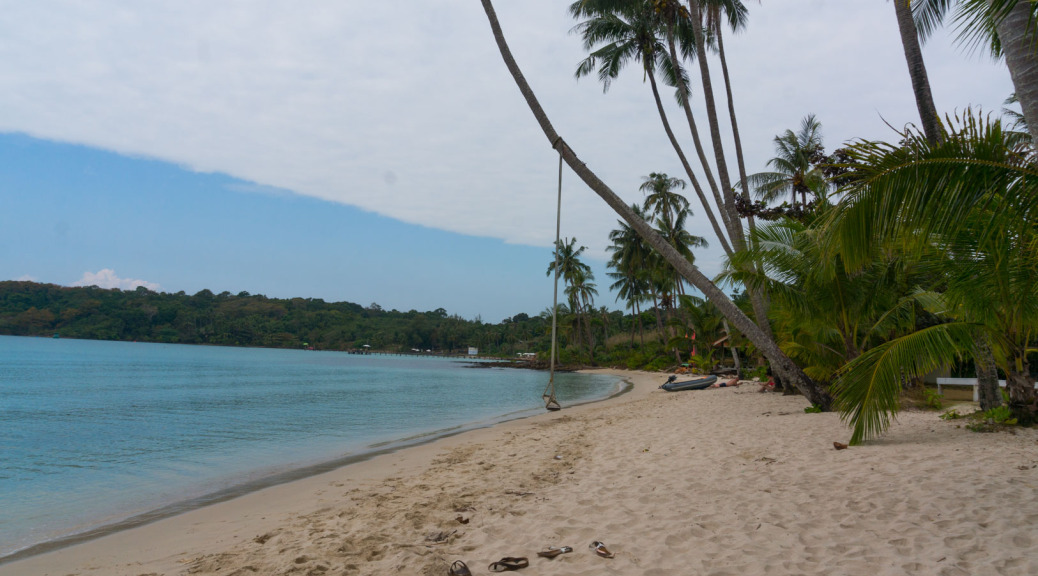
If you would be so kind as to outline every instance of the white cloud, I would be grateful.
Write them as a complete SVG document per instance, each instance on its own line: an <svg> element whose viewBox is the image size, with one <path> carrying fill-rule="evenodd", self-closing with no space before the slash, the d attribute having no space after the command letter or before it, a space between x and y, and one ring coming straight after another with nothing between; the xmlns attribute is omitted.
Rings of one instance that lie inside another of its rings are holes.
<svg viewBox="0 0 1038 576"><path fill-rule="evenodd" d="M6 5L0 32L0 129L168 160L201 171L220 171L257 184L266 193L280 189L352 205L408 222L520 244L547 246L553 241L557 158L527 109L500 58L481 7L475 0L430 0L409 4L331 0L291 3L269 0L146 2L37 0ZM814 112L823 123L830 147L853 137L893 137L883 119L898 127L917 118L890 4L790 0L750 6L749 30L727 41L748 171L759 171L770 156L773 136ZM662 131L649 90L635 69L622 76L604 97L594 77L575 81L572 73L584 54L563 2L551 0L497 1L498 15L515 56L560 134L627 202L639 200L641 177L655 171L683 173ZM988 63L969 59L937 37L925 49L938 106L949 111L976 102L993 111L1011 90L1007 73ZM577 237L600 257L617 217L592 193L567 172L563 205L563 235ZM696 210L695 231L712 239L701 208Z"/></svg>
<svg viewBox="0 0 1038 576"><path fill-rule="evenodd" d="M38 279L30 275L26 274L16 279L16 281L23 282L38 282Z"/></svg>
<svg viewBox="0 0 1038 576"><path fill-rule="evenodd" d="M85 272L81 279L71 284L71 286L96 286L107 289L116 288L124 290L133 290L142 286L152 291L159 291L160 285L156 283L135 279L119 278L113 269L103 269L95 273L89 272Z"/></svg>

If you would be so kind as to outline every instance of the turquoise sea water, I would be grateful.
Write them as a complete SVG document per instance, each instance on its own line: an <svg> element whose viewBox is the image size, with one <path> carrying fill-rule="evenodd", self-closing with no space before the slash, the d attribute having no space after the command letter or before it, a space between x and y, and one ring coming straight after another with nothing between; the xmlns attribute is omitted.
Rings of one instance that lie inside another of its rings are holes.
<svg viewBox="0 0 1038 576"><path fill-rule="evenodd" d="M68 340L0 336L0 557L29 547L157 513L165 514L341 464L373 452L543 411L539 398L548 379L545 372L496 368L472 368L468 361L426 357L348 355L344 353ZM614 377L558 373L556 380L558 398L563 405L599 399L618 392L622 384Z"/></svg>

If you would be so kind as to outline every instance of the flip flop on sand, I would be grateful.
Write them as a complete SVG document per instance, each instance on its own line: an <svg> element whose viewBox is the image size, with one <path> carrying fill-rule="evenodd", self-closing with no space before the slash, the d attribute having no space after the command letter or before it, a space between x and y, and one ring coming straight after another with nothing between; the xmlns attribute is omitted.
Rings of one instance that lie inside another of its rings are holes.
<svg viewBox="0 0 1038 576"><path fill-rule="evenodd" d="M590 544L589 546L595 553L604 558L613 558L614 554L607 549L603 542L595 541Z"/></svg>
<svg viewBox="0 0 1038 576"><path fill-rule="evenodd" d="M555 547L550 547L544 551L538 552L538 556L551 559L556 557L562 554L572 552L573 548L566 546L557 548Z"/></svg>
<svg viewBox="0 0 1038 576"><path fill-rule="evenodd" d="M451 565L449 569L448 576L472 576L472 573L464 562L460 560L458 560Z"/></svg>
<svg viewBox="0 0 1038 576"><path fill-rule="evenodd" d="M529 562L527 558L523 557L506 557L489 565L489 570L493 572L498 572L518 570L529 566Z"/></svg>

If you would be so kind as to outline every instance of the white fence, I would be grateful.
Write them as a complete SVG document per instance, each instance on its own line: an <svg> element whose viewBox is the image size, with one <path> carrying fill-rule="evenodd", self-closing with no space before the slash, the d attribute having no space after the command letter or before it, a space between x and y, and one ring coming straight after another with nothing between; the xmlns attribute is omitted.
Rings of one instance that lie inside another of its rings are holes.
<svg viewBox="0 0 1038 576"><path fill-rule="evenodd" d="M973 389L973 401L979 401L979 397L978 382L976 378L937 378L937 390L940 395L942 385L953 386L971 386ZM999 386L1004 389L1007 385L1005 380L999 380ZM1036 388L1038 388L1038 383L1036 383Z"/></svg>

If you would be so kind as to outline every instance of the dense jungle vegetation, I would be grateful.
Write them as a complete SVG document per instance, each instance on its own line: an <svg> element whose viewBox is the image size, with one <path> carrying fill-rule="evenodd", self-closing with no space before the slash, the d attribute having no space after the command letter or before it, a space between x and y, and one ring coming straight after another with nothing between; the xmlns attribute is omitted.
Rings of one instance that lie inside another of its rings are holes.
<svg viewBox="0 0 1038 576"><path fill-rule="evenodd" d="M367 306L346 302L331 302L310 298L277 299L245 292L216 294L206 289L195 294L154 292L142 287L132 291L91 287L67 287L29 282L0 281L0 334L13 335L151 342L289 348L312 347L319 350L363 350L365 345L376 351L407 353L467 354L469 346L477 348L481 356L515 357L522 352L535 352L542 363L549 358L551 327L550 309L535 317L520 313L496 323L465 319L441 309L426 312L386 310L374 303ZM590 318L579 317L579 326L592 326L593 356L573 341L578 336L586 348L587 334L575 330L578 318L564 306L560 308L560 358L563 363L661 368L676 364L675 354L665 351L661 336L648 328L656 325L657 315L653 309L642 313L643 318L601 308Z"/></svg>

